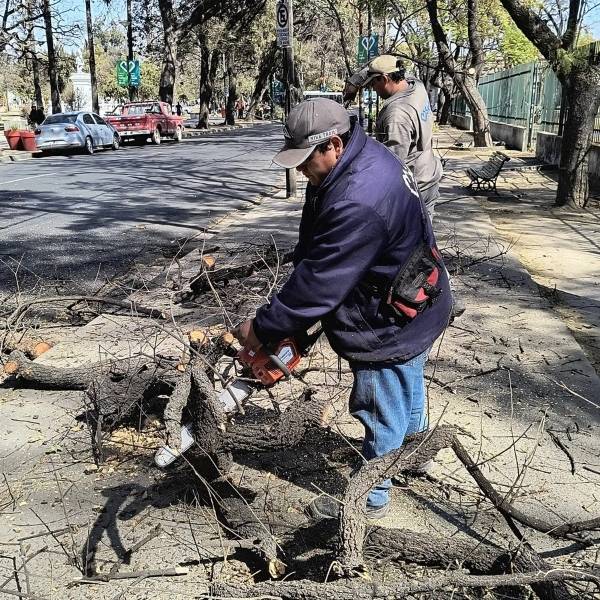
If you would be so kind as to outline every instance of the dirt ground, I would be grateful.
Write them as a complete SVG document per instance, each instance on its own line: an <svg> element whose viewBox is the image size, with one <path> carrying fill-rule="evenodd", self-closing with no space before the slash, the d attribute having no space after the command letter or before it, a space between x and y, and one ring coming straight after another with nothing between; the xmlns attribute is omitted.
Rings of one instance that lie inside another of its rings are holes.
<svg viewBox="0 0 600 600"><path fill-rule="evenodd" d="M446 161L441 203L435 227L456 287L468 308L433 347L427 367L430 424L453 424L462 431L461 440L498 491L520 508L558 525L600 515L599 354L600 285L600 209L594 200L584 212L552 209L554 182L550 174L532 167L533 157L511 152L513 168L498 181L499 195L475 196L464 191L464 168L485 159L487 154L454 146L465 135L451 128L437 133L438 150ZM265 577L262 566L250 552L235 547L235 534L218 526L215 512L219 499L207 489L201 476L206 460L198 448L166 471L157 470L151 458L165 433L152 415L111 435L109 458L99 469L93 462L80 392L32 390L7 377L0 388L0 591L47 599L162 599L206 597L207 584L215 579L248 583ZM257 410L281 409L293 402L308 383L330 408L329 430L312 432L301 446L266 454L236 455L230 478L278 541L288 578L328 579L336 541L328 524L313 524L304 515L303 506L318 493L340 494L358 457L359 428L346 411L352 380L345 363L339 363L324 341L320 341L299 368L304 380L290 380L252 398ZM223 322L224 310L234 322L264 298L264 292L249 282L242 305L229 309L227 292L207 305L174 305L172 280L184 280L198 269L200 250L146 270L134 296L142 304L175 309L170 323L106 316L79 327L45 326L30 334L56 343L45 363L71 366L103 356L142 352L181 353L180 333L194 326ZM400 478L393 490L392 509L381 526L439 533L448 538L464 533L472 537L474 550L483 539L508 547L516 545L514 535L450 450L442 450L428 478ZM301 203L273 198L224 219L206 245L218 243L222 252L275 237L281 249L292 245ZM522 526L524 538L551 564L574 568L599 568L597 534L588 544L551 538ZM394 565L370 556L370 568L381 579L427 574L419 567ZM94 564L98 573L134 573L133 578L81 582L86 565ZM573 597L594 598L593 587L579 586Z"/></svg>

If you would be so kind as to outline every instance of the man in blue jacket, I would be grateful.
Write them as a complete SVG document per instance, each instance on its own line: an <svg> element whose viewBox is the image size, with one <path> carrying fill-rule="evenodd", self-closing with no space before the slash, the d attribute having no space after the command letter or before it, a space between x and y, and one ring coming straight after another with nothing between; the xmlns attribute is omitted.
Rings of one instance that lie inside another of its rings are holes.
<svg viewBox="0 0 600 600"><path fill-rule="evenodd" d="M402 445L405 435L427 429L427 420L423 369L429 349L448 323L451 301L447 277L436 247L433 233L411 171L383 145L369 138L342 106L326 98L302 102L291 111L284 130L285 145L273 161L286 168L295 168L307 177L308 184L291 276L269 303L259 308L254 319L246 320L233 331L243 346L254 348L305 332L319 320L333 350L348 361L355 375L350 401L350 411L365 427L363 451L366 460L383 455ZM366 503L367 516L380 519L388 512L390 482L386 480L371 490ZM314 499L308 511L315 517L336 517L339 511L338 502L324 495ZM424 283L417 293L428 298L420 304L412 304L389 290L399 282L400 293L416 281ZM415 264L435 266L419 279L415 276ZM432 260L420 260L424 253Z"/></svg>

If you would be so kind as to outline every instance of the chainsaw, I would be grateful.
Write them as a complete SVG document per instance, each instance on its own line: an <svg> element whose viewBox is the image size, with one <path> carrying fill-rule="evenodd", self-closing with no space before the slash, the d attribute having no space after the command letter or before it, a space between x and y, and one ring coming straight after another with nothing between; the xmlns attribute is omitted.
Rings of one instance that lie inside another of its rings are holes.
<svg viewBox="0 0 600 600"><path fill-rule="evenodd" d="M303 356L307 354L322 332L322 328L318 328L314 333L305 334L297 338L287 338L282 340L274 346L262 346L256 350L243 348L237 352L235 358L246 371L250 371L252 378L241 377L235 378L218 394L217 399L223 406L225 413L232 413L259 388L268 388L279 382L288 380ZM164 445L156 451L154 459L156 465L161 468L165 468L171 464L194 444L192 425L188 423L181 427L181 441L179 449Z"/></svg>

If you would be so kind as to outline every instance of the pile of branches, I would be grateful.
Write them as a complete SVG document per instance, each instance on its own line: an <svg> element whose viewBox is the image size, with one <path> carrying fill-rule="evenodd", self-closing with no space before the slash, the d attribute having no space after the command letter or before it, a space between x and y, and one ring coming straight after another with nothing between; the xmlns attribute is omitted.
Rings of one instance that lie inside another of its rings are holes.
<svg viewBox="0 0 600 600"><path fill-rule="evenodd" d="M189 360L184 364L141 356L77 369L55 369L35 363L18 350L9 355L12 372L26 382L43 388L83 390L96 461L103 460L102 441L106 433L143 411L157 410L148 406L158 396L169 398L162 408L168 443L177 448L183 414L191 421L197 450L209 458L218 469L204 482L214 493L223 531L256 557L272 580L250 585L219 581L211 583L210 594L217 597L240 598L278 598L294 600L405 598L427 593L436 598L459 598L458 590L477 589L500 590L505 597L517 597L525 586L543 600L559 600L582 597L571 589L567 582L591 582L600 589L600 569L563 569L542 558L527 541L523 526L557 538L589 546L589 538L581 534L600 529L600 518L566 524L549 522L517 508L494 488L460 441L460 433L451 427L441 426L407 439L403 447L380 458L361 463L348 480L340 501L340 516L335 524L333 561L327 583L307 579L283 579L288 557L283 556L277 539L264 524L260 514L247 503L231 477L232 456L247 453L267 455L288 448L299 448L319 437L338 435L320 425L326 405L309 387L283 412L263 411L261 421L254 424L230 419L217 398L214 383L215 366L229 346L223 337L191 348ZM451 448L486 498L502 516L515 536L515 544L503 547L489 541L478 541L466 535L454 535L450 544L444 536L398 529L368 527L364 498L377 482L411 471L431 459L443 448ZM419 564L440 570L423 580L400 578L395 581L378 581L367 557L374 554L389 561ZM188 292L196 297L215 285L205 268ZM223 276L221 284L233 280ZM348 441L340 438L341 446Z"/></svg>

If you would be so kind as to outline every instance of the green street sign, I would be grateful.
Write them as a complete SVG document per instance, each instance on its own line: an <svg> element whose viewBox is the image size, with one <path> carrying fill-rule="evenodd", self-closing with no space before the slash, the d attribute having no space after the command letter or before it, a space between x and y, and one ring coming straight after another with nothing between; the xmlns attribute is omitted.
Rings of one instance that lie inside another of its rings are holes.
<svg viewBox="0 0 600 600"><path fill-rule="evenodd" d="M129 61L125 60L121 60L117 62L116 70L117 72L117 84L123 87L127 87L130 85L133 87L139 87L141 81L140 68L140 64L138 60Z"/></svg>
<svg viewBox="0 0 600 600"><path fill-rule="evenodd" d="M379 55L378 48L378 34L373 34L369 36L359 36L358 41L357 61L360 66L364 65L374 58Z"/></svg>

